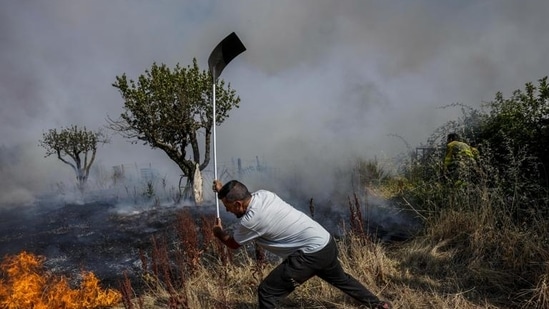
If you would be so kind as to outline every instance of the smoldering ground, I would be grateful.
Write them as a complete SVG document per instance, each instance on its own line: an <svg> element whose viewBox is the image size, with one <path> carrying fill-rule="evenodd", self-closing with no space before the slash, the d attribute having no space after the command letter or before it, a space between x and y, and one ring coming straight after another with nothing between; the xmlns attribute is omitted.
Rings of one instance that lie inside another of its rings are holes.
<svg viewBox="0 0 549 309"><path fill-rule="evenodd" d="M144 255L150 256L154 250L153 237L159 240L167 239L169 243L177 242L177 217L185 211L189 211L198 228L203 224L200 220L214 220L216 212L213 192L207 187L203 188L206 201L201 205L195 205L188 199L177 199L178 192L162 190L162 183L154 169L140 169L139 175L132 175L130 170L126 169L126 174L106 189L90 189L83 195L77 190L65 190L39 196L31 203L14 207L5 207L0 212L0 256L14 255L24 251L46 257L46 266L51 271L75 279L82 270L91 271L108 286L118 288L124 275L131 279L138 290L142 283L140 279L147 266L142 264ZM403 213L402 209L372 195L357 195L344 199L342 193L337 193L338 188L326 188L331 200L309 196L293 180L279 181L277 172L265 165L243 166L241 170L225 169L222 178L238 175L244 181L254 182L266 178L286 185L278 188L280 196L314 218L336 236L342 236L350 231L350 203L358 197L365 230L374 238L384 241L398 241L409 238L421 226L410 213ZM226 227L231 228L237 219L225 210L221 203L220 215ZM206 181L213 179L212 173L203 173ZM252 191L259 189L251 186Z"/></svg>

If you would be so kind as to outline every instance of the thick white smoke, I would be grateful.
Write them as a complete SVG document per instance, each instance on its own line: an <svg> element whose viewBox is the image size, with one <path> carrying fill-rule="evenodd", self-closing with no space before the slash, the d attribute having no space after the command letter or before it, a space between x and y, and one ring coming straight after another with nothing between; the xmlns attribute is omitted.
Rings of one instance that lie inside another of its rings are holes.
<svg viewBox="0 0 549 309"><path fill-rule="evenodd" d="M496 90L508 94L529 82L547 75L549 40L545 33L549 23L546 17L549 2L541 0L511 1L365 1L361 0L255 1L117 1L31 0L27 1L5 1L0 12L0 123L3 149L20 149L19 161L2 166L1 200L26 200L70 176L71 171L51 158L45 158L36 144L45 130L73 124L84 125L93 130L104 126L107 115L116 117L121 111L123 100L111 85L117 75L125 74L134 79L155 62L187 66L195 56L204 69L211 49L229 33L235 30L248 49L228 66L221 77L235 88L242 99L241 105L218 130L218 157L221 167L237 157L252 161L256 156L301 181L300 188L314 196L338 182L334 171L358 157L388 160L407 149L397 135L413 146L423 141L438 126L458 115L459 111L437 107L457 102L476 107L493 98ZM178 170L162 152L142 145L131 145L118 137L99 151L97 163L109 170L119 164L151 164L163 174L171 173L169 181L178 183ZM275 186L264 182L253 186Z"/></svg>

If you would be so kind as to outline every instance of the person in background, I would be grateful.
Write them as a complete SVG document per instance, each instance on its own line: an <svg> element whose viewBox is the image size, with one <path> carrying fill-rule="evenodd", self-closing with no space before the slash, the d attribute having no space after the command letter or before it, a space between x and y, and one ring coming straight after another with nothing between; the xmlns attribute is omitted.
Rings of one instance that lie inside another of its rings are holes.
<svg viewBox="0 0 549 309"><path fill-rule="evenodd" d="M304 213L296 209L284 201L273 192L262 190L250 193L245 185L234 179L223 186L219 180L214 180L213 188L224 205L227 211L234 214L239 220L237 227L232 235L223 229L220 218L217 218L213 230L214 235L224 244L232 249L236 249L243 245L252 241L264 249L282 258L283 262L273 269L270 273L260 284L258 288L258 296L259 308L276 308L278 301L287 296L297 287L316 275L369 308L382 309L392 309L390 302L382 301L357 280L344 271L338 259L338 250L334 239L326 229Z"/></svg>
<svg viewBox="0 0 549 309"><path fill-rule="evenodd" d="M467 183L467 179L471 178L476 170L479 153L477 149L462 141L457 133L451 133L447 135L447 140L446 153L444 159L444 163L443 172L445 177L449 180L458 185Z"/></svg>

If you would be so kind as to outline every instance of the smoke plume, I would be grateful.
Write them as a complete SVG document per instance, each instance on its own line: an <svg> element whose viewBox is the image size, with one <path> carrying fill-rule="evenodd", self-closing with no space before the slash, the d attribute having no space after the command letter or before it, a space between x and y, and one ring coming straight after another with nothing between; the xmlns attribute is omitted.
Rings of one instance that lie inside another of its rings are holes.
<svg viewBox="0 0 549 309"><path fill-rule="evenodd" d="M121 1L28 0L24 1L4 1L0 15L0 129L2 133L1 202L29 201L38 192L48 190L62 179L70 178L66 167L46 157L37 144L45 130L75 124L94 130L103 127L107 116L117 116L122 110L123 100L111 85L117 75L125 74L134 79L151 66L153 62L187 66L196 57L203 68L213 47L230 32L236 31L248 50L230 63L221 77L238 91L242 104L218 130L218 160L221 167L230 165L237 158L254 161L257 155L261 161L300 183L299 188L314 196L338 185L337 170L348 165L357 157L389 161L407 148L398 135L415 147L436 128L461 112L438 107L458 102L474 107L492 99L498 90L507 95L527 83L547 75L549 43L547 34L549 2L540 0L434 1L365 1L361 0L331 1L325 0L283 1ZM151 164L174 185L179 179L177 168L161 151L113 137L112 143L99 149L97 163L108 169L119 164ZM250 184L252 188L276 186L266 182ZM10 150L19 152L14 158L9 156Z"/></svg>

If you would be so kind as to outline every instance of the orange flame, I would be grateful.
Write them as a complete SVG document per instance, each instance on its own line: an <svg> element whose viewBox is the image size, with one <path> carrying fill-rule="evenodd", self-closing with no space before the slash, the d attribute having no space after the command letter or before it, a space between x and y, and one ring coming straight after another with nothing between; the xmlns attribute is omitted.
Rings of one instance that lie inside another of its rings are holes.
<svg viewBox="0 0 549 309"><path fill-rule="evenodd" d="M25 251L16 256L7 256L0 265L0 309L18 309L22 308L43 309L88 309L113 306L121 302L121 293L111 289L103 290L99 285L99 281L92 272L83 272L81 285L79 289L72 289L68 283L66 278L62 276L57 277L50 273L46 273L43 268L44 257L38 257Z"/></svg>

